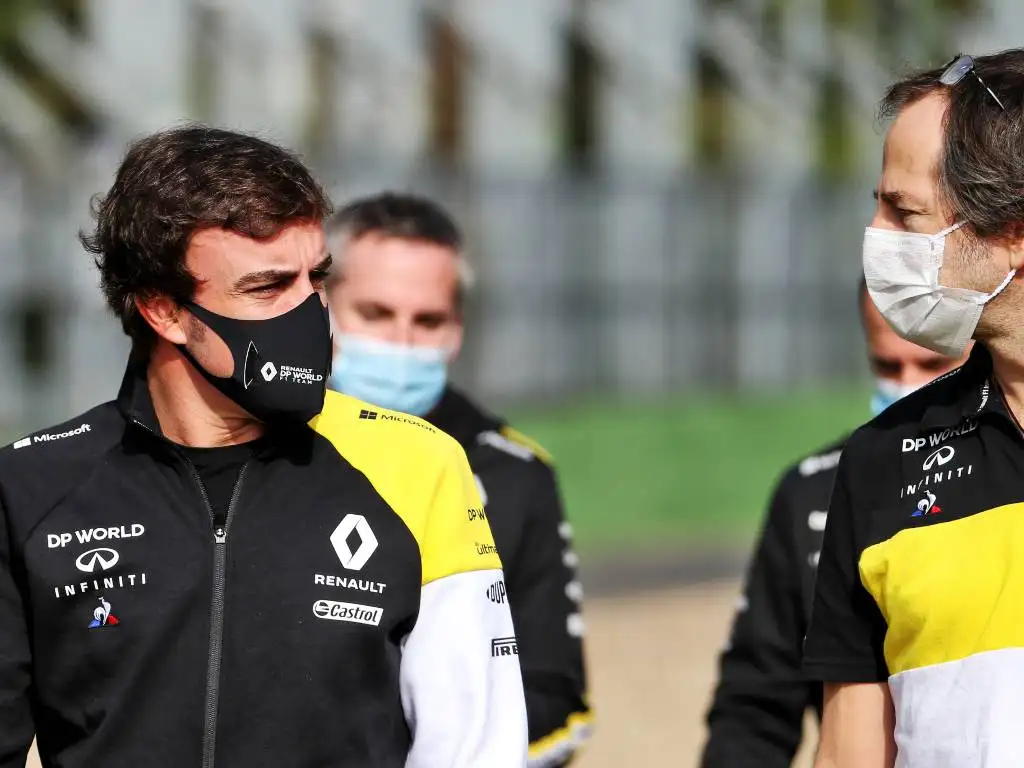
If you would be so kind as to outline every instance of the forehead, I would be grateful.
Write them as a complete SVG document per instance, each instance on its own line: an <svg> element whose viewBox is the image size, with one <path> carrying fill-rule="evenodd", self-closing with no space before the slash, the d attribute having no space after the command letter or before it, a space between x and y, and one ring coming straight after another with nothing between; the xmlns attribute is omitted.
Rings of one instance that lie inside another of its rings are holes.
<svg viewBox="0 0 1024 768"><path fill-rule="evenodd" d="M301 223L286 227L277 235L266 240L255 240L225 229L211 228L199 231L191 239L186 255L186 263L191 272L202 281L217 278L233 279L243 274L259 270L301 271L324 257L326 249L322 228L317 224Z"/></svg>
<svg viewBox="0 0 1024 768"><path fill-rule="evenodd" d="M399 303L421 302L449 304L453 300L458 281L458 254L450 248L424 241L399 238L370 233L351 241L345 246L341 260L344 272L344 280L340 285L360 299Z"/></svg>
<svg viewBox="0 0 1024 768"><path fill-rule="evenodd" d="M943 95L936 93L925 97L903 108L890 127L884 144L882 176L879 185L879 193L902 193L925 205L934 204L936 192L936 170L941 157L943 137L943 124L947 103Z"/></svg>

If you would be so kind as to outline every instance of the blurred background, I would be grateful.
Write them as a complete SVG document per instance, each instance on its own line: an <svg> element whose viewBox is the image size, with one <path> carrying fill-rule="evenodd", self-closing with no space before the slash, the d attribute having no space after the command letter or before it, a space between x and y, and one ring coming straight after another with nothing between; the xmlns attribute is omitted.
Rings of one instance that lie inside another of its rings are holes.
<svg viewBox="0 0 1024 768"><path fill-rule="evenodd" d="M1018 0L0 0L0 435L5 440L62 420L114 395L122 371L127 344L101 303L94 269L75 238L89 220L89 198L108 187L127 141L147 131L192 118L251 131L300 150L339 200L389 187L434 195L451 208L467 230L480 283L469 305L470 334L457 379L555 454L589 590L590 658L598 723L584 766L691 764L702 734L700 719L738 586L737 578L775 476L787 464L866 420L870 390L855 304L863 228L869 217L881 141L874 108L891 76L910 67L940 63L961 49L979 54L1024 40L1024 5Z"/></svg>

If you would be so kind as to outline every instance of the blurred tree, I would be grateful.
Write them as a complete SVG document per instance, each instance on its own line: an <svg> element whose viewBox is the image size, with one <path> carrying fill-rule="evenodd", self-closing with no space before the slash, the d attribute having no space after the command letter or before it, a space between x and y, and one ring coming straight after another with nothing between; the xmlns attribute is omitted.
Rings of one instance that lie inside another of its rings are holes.
<svg viewBox="0 0 1024 768"><path fill-rule="evenodd" d="M820 0L828 35L840 31L855 36L884 70L896 73L915 67L940 63L954 53L953 42L960 27L973 16L985 10L985 0ZM817 167L829 177L842 177L857 171L860 164L851 120L862 119L853 109L837 74L842 62L836 59L822 72L805 73L818 82L817 135ZM715 165L726 161L730 115L727 94L733 86L717 61L729 52L708 50L700 53L699 82L694 110L697 127L697 154L701 161ZM738 15L751 26L765 52L776 60L783 59L784 25L794 17L788 10L796 0L699 0L704 13L724 10Z"/></svg>
<svg viewBox="0 0 1024 768"><path fill-rule="evenodd" d="M27 13L45 6L44 0L5 0L0 5L0 50L6 47L16 36L21 21Z"/></svg>
<svg viewBox="0 0 1024 768"><path fill-rule="evenodd" d="M693 133L695 137L695 156L700 164L712 168L722 168L727 164L729 157L729 147L731 118L731 111L729 107L729 84L725 73L716 59L704 50L697 53L696 83L696 103L693 113L696 124Z"/></svg>
<svg viewBox="0 0 1024 768"><path fill-rule="evenodd" d="M464 130L465 94L467 70L470 63L470 50L459 29L445 16L432 12L427 14L428 57L431 63L431 73L429 97L431 121L431 148L433 156L445 164L457 165L461 160L465 141Z"/></svg>
<svg viewBox="0 0 1024 768"><path fill-rule="evenodd" d="M19 31L32 13L50 12L75 34L82 34L84 27L84 0L0 0L0 64L22 81L30 92L74 133L86 133L94 127L95 118L84 103L73 93L67 89L30 54L19 38Z"/></svg>
<svg viewBox="0 0 1024 768"><path fill-rule="evenodd" d="M851 123L852 115L842 81L834 74L830 73L820 82L818 109L818 127L817 166L827 178L837 180L848 177L859 169L859 165Z"/></svg>
<svg viewBox="0 0 1024 768"><path fill-rule="evenodd" d="M600 62L596 51L576 25L570 25L565 34L565 61L566 84L563 102L563 118L564 144L570 165L574 168L581 170L592 168L596 159L598 128L598 86Z"/></svg>

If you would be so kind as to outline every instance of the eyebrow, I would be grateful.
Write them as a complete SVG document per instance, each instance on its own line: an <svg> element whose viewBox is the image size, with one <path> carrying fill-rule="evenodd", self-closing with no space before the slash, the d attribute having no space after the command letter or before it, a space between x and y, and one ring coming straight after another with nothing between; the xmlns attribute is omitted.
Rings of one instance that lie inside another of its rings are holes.
<svg viewBox="0 0 1024 768"><path fill-rule="evenodd" d="M238 293L244 292L249 288L293 280L300 274L294 270L263 270L242 275L232 286L232 291ZM331 254L327 254L311 271L328 271L333 261Z"/></svg>
<svg viewBox="0 0 1024 768"><path fill-rule="evenodd" d="M873 197L876 201L881 200L895 208L903 208L908 207L916 209L922 209L926 207L921 201L900 190L892 190L880 191L876 188L873 192Z"/></svg>

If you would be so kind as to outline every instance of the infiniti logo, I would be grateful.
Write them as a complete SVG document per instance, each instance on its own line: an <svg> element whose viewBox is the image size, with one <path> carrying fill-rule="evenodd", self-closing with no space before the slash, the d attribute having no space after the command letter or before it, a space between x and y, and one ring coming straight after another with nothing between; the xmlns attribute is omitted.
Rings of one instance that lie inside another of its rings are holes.
<svg viewBox="0 0 1024 768"><path fill-rule="evenodd" d="M953 459L955 452L954 447L946 445L935 451L926 458L922 466L923 471L928 471L937 466L943 466Z"/></svg>
<svg viewBox="0 0 1024 768"><path fill-rule="evenodd" d="M115 550L108 548L97 548L82 553L75 561L76 567L81 571L87 573L94 573L98 568L102 571L106 571L114 567L119 562L119 555Z"/></svg>

